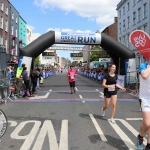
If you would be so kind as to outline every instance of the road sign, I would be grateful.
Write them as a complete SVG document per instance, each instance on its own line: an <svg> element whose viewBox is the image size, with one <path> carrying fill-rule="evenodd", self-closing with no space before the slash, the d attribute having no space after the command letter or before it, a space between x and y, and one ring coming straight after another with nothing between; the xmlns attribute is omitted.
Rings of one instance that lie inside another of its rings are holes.
<svg viewBox="0 0 150 150"><path fill-rule="evenodd" d="M99 58L99 62L111 62L111 58Z"/></svg>

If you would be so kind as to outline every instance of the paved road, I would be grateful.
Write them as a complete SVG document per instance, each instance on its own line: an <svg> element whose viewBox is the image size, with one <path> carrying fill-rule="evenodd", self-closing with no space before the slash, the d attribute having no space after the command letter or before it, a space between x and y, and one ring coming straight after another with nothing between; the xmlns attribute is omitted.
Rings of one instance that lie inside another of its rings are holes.
<svg viewBox="0 0 150 150"><path fill-rule="evenodd" d="M63 73L52 77L48 79L46 79L43 86L34 98L28 99L24 99L16 100L13 102L9 102L5 105L0 105L0 109L4 112L7 117L8 121L8 127L6 132L1 139L0 149L3 150L121 150L136 149L135 146L136 139L141 121L141 113L139 110L139 104L137 98L134 97L126 93L118 93L118 100L116 113L115 117L116 121L116 124L109 123L107 120L110 116L110 107L106 112L106 116L101 118L101 109L103 105L103 90L100 83L84 77L78 74L76 85L76 90L78 91L74 94L70 94L69 88L65 72Z"/></svg>

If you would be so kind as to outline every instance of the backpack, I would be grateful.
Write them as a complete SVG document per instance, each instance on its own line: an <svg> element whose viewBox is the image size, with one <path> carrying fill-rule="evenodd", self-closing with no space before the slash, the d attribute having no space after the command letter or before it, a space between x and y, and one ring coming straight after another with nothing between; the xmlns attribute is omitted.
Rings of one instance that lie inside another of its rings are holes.
<svg viewBox="0 0 150 150"><path fill-rule="evenodd" d="M13 71L11 71L11 78L15 78L15 72Z"/></svg>

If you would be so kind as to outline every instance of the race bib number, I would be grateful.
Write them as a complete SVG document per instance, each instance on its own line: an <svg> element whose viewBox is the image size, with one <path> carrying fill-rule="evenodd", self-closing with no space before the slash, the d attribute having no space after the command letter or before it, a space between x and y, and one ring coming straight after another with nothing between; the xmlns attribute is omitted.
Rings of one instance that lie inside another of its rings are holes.
<svg viewBox="0 0 150 150"><path fill-rule="evenodd" d="M108 88L108 91L115 91L115 84L111 85L107 85L112 87L114 88Z"/></svg>
<svg viewBox="0 0 150 150"><path fill-rule="evenodd" d="M74 75L69 76L72 78L70 79L74 79Z"/></svg>

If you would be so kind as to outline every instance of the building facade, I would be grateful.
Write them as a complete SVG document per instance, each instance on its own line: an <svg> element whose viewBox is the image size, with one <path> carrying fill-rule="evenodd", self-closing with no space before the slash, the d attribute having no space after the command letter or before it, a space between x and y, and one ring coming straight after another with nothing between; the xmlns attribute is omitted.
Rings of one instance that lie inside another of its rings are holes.
<svg viewBox="0 0 150 150"><path fill-rule="evenodd" d="M9 40L10 49L11 61L16 61L18 60L19 52L19 37L18 39L19 33L19 13L10 2L10 19L9 23L10 22L9 26L10 34L9 33L10 41Z"/></svg>
<svg viewBox="0 0 150 150"><path fill-rule="evenodd" d="M150 1L148 0L121 0L117 6L118 20L118 41L122 44L135 52L136 58L136 64L138 67L140 63L144 61L144 60L143 56L140 55L138 51L129 41L129 37L132 32L133 31L137 29L139 30L143 30L144 31L150 35Z"/></svg>
<svg viewBox="0 0 150 150"><path fill-rule="evenodd" d="M32 36L32 28L28 25L26 26L27 34L26 39L27 37L26 41L27 45L31 43L33 41Z"/></svg>
<svg viewBox="0 0 150 150"><path fill-rule="evenodd" d="M10 5L8 1L6 0L1 0L0 3L0 70L3 70L6 66L6 62L8 61L7 59L10 52L9 49L9 19Z"/></svg>
<svg viewBox="0 0 150 150"><path fill-rule="evenodd" d="M21 47L25 47L27 44L27 26L26 28L27 24L21 16L19 14L19 42Z"/></svg>
<svg viewBox="0 0 150 150"><path fill-rule="evenodd" d="M86 62L84 61L89 62L90 58L90 54L91 46L90 45L86 45L82 48L84 49L80 51L83 53L83 62Z"/></svg>

